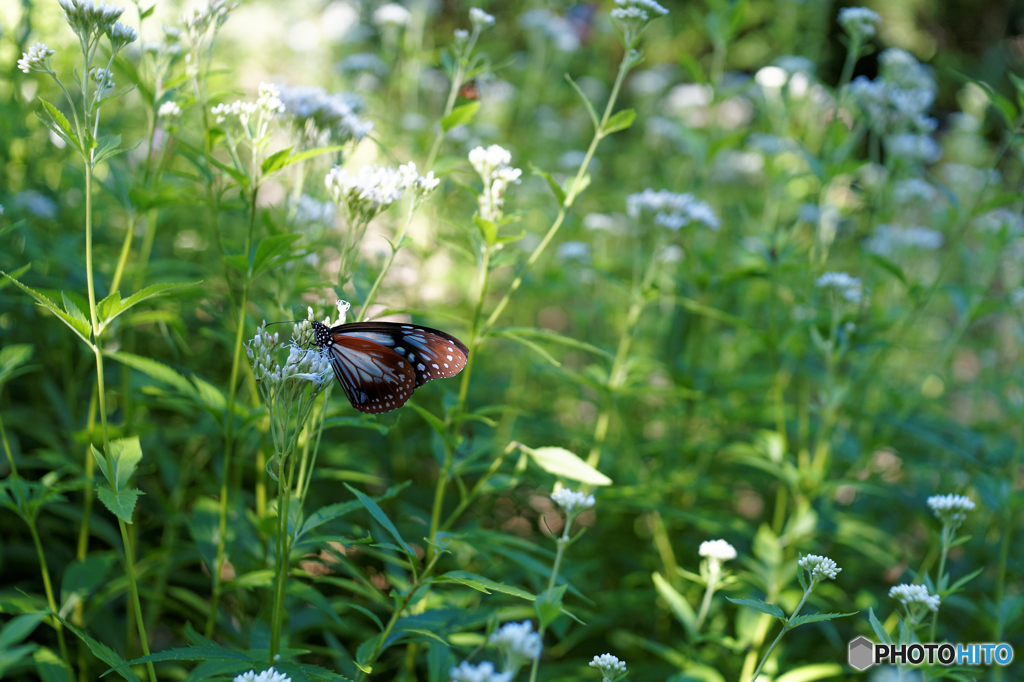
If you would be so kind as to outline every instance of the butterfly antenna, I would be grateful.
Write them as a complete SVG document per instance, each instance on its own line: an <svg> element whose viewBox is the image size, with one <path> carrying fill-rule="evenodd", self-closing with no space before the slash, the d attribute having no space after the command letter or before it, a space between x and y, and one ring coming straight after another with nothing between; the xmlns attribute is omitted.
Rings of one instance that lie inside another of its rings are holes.
<svg viewBox="0 0 1024 682"><path fill-rule="evenodd" d="M287 321L282 321L267 323L266 327L267 326L271 326L281 324L296 324L302 321L300 320L295 320L289 321L285 320Z"/></svg>

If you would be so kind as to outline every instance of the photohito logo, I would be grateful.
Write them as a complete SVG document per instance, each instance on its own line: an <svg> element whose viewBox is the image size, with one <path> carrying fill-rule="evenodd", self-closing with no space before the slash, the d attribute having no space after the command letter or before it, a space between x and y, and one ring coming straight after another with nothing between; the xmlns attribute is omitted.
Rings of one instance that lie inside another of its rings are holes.
<svg viewBox="0 0 1024 682"><path fill-rule="evenodd" d="M938 644L877 644L862 636L849 642L848 657L849 664L860 672L872 665L882 663L919 665L937 663L944 666L959 665L987 666L995 664L1005 666L1012 662L1014 655L1013 647L1006 643Z"/></svg>

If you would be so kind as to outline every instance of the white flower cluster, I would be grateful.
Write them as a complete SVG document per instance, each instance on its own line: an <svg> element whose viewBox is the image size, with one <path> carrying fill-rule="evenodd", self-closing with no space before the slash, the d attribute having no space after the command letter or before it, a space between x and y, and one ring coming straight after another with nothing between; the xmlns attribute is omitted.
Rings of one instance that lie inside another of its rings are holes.
<svg viewBox="0 0 1024 682"><path fill-rule="evenodd" d="M702 542L699 548L699 555L707 558L713 562L720 563L737 558L737 553L734 547L729 543L721 538L717 540L707 541Z"/></svg>
<svg viewBox="0 0 1024 682"><path fill-rule="evenodd" d="M831 579L835 579L841 570L833 560L824 556L814 555L806 555L799 560L798 564L800 568L808 571L812 582L816 582L826 578Z"/></svg>
<svg viewBox="0 0 1024 682"><path fill-rule="evenodd" d="M498 145L492 145L487 148L477 147L470 151L468 157L471 164L483 181L483 189L478 198L480 216L486 220L496 221L501 218L505 194L510 184L519 184L522 170L511 167L511 152Z"/></svg>
<svg viewBox="0 0 1024 682"><path fill-rule="evenodd" d="M936 121L925 114L934 101L937 87L934 80L925 68L912 55L898 48L891 48L884 51L879 57L881 76L872 81L860 75L849 86L851 95L865 113L876 132L887 135L908 132L932 132L936 126Z"/></svg>
<svg viewBox="0 0 1024 682"><path fill-rule="evenodd" d="M224 0L211 0L205 9L195 8L191 16L186 15L181 20L187 35L193 46L197 46L209 28L213 28L216 32L227 20L230 13L238 6L238 2L229 4Z"/></svg>
<svg viewBox="0 0 1024 682"><path fill-rule="evenodd" d="M594 656L593 660L589 663L590 667L598 668L602 675L603 682L611 682L627 672L627 667L624 661L611 654L604 654L599 656Z"/></svg>
<svg viewBox="0 0 1024 682"><path fill-rule="evenodd" d="M388 3L379 7L373 14L373 22L379 26L389 26L405 27L411 20L412 16L408 9L397 3Z"/></svg>
<svg viewBox="0 0 1024 682"><path fill-rule="evenodd" d="M844 272L826 272L819 277L815 282L816 286L820 288L831 288L848 301L852 303L859 303L863 297L863 287L860 279L852 276Z"/></svg>
<svg viewBox="0 0 1024 682"><path fill-rule="evenodd" d="M49 63L49 58L57 52L50 48L45 44L38 42L34 45L29 47L28 53L23 53L22 58L18 60L17 67L25 73L36 71L47 73L52 73L53 71Z"/></svg>
<svg viewBox="0 0 1024 682"><path fill-rule="evenodd" d="M970 498L960 495L949 494L929 497L927 503L934 513L944 524L956 529L966 520L966 512L974 509L976 505Z"/></svg>
<svg viewBox="0 0 1024 682"><path fill-rule="evenodd" d="M849 36L857 41L875 35L875 26L883 21L881 15L870 9L862 7L849 7L839 10L838 21Z"/></svg>
<svg viewBox="0 0 1024 682"><path fill-rule="evenodd" d="M886 257L890 257L905 251L932 250L940 248L944 242L944 236L935 230L921 226L908 227L882 224L878 226L872 236L865 243L865 248L871 252Z"/></svg>
<svg viewBox="0 0 1024 682"><path fill-rule="evenodd" d="M595 500L594 496L566 488L563 488L551 494L551 499L563 509L567 516L574 516L585 510L595 506Z"/></svg>
<svg viewBox="0 0 1024 682"><path fill-rule="evenodd" d="M279 96L286 113L293 118L295 125L306 132L315 140L325 133L333 144L343 144L351 140L359 141L373 130L373 123L359 118L356 112L360 105L359 99L354 96L340 93L329 93L322 87L305 86L281 87Z"/></svg>
<svg viewBox="0 0 1024 682"><path fill-rule="evenodd" d="M413 190L417 202L425 199L439 184L439 179L435 178L432 171L425 176L419 176L415 164L411 162L401 166L396 170L388 167L382 168L376 165L363 167L355 174L339 167L334 168L325 176L325 184L332 197L341 209L349 226L367 223L403 196L405 190Z"/></svg>
<svg viewBox="0 0 1024 682"><path fill-rule="evenodd" d="M116 53L129 44L137 40L139 35L137 30L118 21L112 27L107 30L107 35L111 42L113 52Z"/></svg>
<svg viewBox="0 0 1024 682"><path fill-rule="evenodd" d="M104 91L115 87L115 83L113 79L113 75L110 70L102 68L94 68L90 70L90 76L97 85L97 98L101 97Z"/></svg>
<svg viewBox="0 0 1024 682"><path fill-rule="evenodd" d="M886 151L894 157L912 165L936 163L942 156L942 148L931 136L924 134L903 133L887 138L885 144Z"/></svg>
<svg viewBox="0 0 1024 682"><path fill-rule="evenodd" d="M507 672L515 672L525 663L534 661L540 657L543 647L541 635L533 631L532 622L527 620L520 623L511 622L507 623L490 635L488 639L488 644L498 649L503 658L504 668Z"/></svg>
<svg viewBox="0 0 1024 682"><path fill-rule="evenodd" d="M654 0L615 0L617 7L610 12L611 18L621 20L639 20L646 22L650 20L651 15L658 17L667 15L670 12L664 7Z"/></svg>
<svg viewBox="0 0 1024 682"><path fill-rule="evenodd" d="M909 204L913 203L932 204L938 199L938 191L928 182L920 178L909 178L895 182L893 193L893 197L897 204Z"/></svg>
<svg viewBox="0 0 1024 682"><path fill-rule="evenodd" d="M891 588L888 594L889 597L896 599L905 606L923 605L933 612L937 611L941 602L939 595L931 595L925 585L917 584L901 584Z"/></svg>
<svg viewBox="0 0 1024 682"><path fill-rule="evenodd" d="M91 0L57 0L64 11L68 24L84 43L89 46L102 34L113 28L118 19L125 10L102 2L95 2Z"/></svg>
<svg viewBox="0 0 1024 682"><path fill-rule="evenodd" d="M176 118L181 115L182 111L179 105L175 101L171 100L161 104L158 110L158 117L162 119L171 119Z"/></svg>
<svg viewBox="0 0 1024 682"><path fill-rule="evenodd" d="M233 682L291 682L291 678L284 674L277 671L272 667L258 674L251 670L235 677Z"/></svg>
<svg viewBox="0 0 1024 682"><path fill-rule="evenodd" d="M465 660L460 666L450 668L449 673L450 682L511 682L515 676L513 672L498 673L495 669L492 663L486 661L474 666Z"/></svg>
<svg viewBox="0 0 1024 682"><path fill-rule="evenodd" d="M472 7L469 12L470 20L474 30L479 31L494 25L496 21L494 16L477 7Z"/></svg>
<svg viewBox="0 0 1024 682"><path fill-rule="evenodd" d="M634 219L639 217L645 212L654 214L654 223L676 230L692 222L700 222L717 231L722 222L708 204L688 193L679 194L664 190L656 191L648 187L643 192L632 194L627 197L627 214Z"/></svg>
<svg viewBox="0 0 1024 682"><path fill-rule="evenodd" d="M239 122L243 127L247 128L251 117L258 116L266 121L274 115L285 112L284 105L279 96L279 90L274 84L261 82L258 93L258 99L254 102L245 102L238 100L231 104L220 104L213 107L211 111L214 115L217 123L224 123L229 116L237 117Z"/></svg>
<svg viewBox="0 0 1024 682"><path fill-rule="evenodd" d="M329 360L312 344L313 334L309 321L303 321L294 325L292 339L289 345L289 355L283 367L278 360L278 352L282 347L278 333L270 334L266 328L266 323L258 329L255 336L246 346L247 354L252 364L256 381L260 382L261 390L265 396L278 395L283 391L290 392L294 390L301 391L307 381L319 387L333 374Z"/></svg>
<svg viewBox="0 0 1024 682"><path fill-rule="evenodd" d="M1024 217L1020 214L1005 208L999 208L986 212L974 220L975 224L981 231L992 233L1001 233L1005 231L1006 235L1012 237L1020 236L1024 231Z"/></svg>

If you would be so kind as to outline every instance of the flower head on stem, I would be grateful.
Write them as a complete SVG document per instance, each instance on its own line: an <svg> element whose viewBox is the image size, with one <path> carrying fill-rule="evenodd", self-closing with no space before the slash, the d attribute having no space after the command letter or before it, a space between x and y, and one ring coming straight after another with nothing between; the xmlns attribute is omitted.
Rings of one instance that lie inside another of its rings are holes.
<svg viewBox="0 0 1024 682"><path fill-rule="evenodd" d="M976 505L970 498L960 495L949 494L929 497L927 503L937 518L941 520L944 526L948 527L952 530L956 530L966 519L966 512L974 509Z"/></svg>
<svg viewBox="0 0 1024 682"><path fill-rule="evenodd" d="M471 664L464 660L459 666L450 668L449 673L450 682L512 682L515 674L510 672L501 673L497 672L492 663L486 661L476 665Z"/></svg>
<svg viewBox="0 0 1024 682"><path fill-rule="evenodd" d="M605 654L594 657L589 666L599 669L602 675L602 682L614 682L624 676L627 671L627 667L624 661L611 654Z"/></svg>
<svg viewBox="0 0 1024 682"><path fill-rule="evenodd" d="M876 11L863 7L849 7L839 10L838 21L845 31L852 39L862 41L866 38L875 35L877 24L881 23L882 17Z"/></svg>
<svg viewBox="0 0 1024 682"><path fill-rule="evenodd" d="M55 74L50 64L50 57L57 53L56 51L50 48L44 43L38 42L29 48L28 52L22 54L22 58L18 60L17 67L26 74L35 71L50 74Z"/></svg>
<svg viewBox="0 0 1024 682"><path fill-rule="evenodd" d="M563 488L552 493L551 498L564 512L566 516L566 524L563 536L568 538L568 534L575 519L584 511L595 506L595 499L593 495L575 491L567 488Z"/></svg>
<svg viewBox="0 0 1024 682"><path fill-rule="evenodd" d="M826 579L835 579L842 569L837 566L836 562L827 557L816 555L806 555L799 560L798 565L801 569L807 571L809 582L812 587L818 583Z"/></svg>
<svg viewBox="0 0 1024 682"><path fill-rule="evenodd" d="M522 170L511 167L511 152L498 145L492 145L486 148L477 147L470 151L468 159L483 181L483 189L478 198L479 210L481 218L494 222L501 220L505 194L510 184L519 184Z"/></svg>
<svg viewBox="0 0 1024 682"><path fill-rule="evenodd" d="M630 51L635 47L641 35L651 21L669 13L667 9L654 0L615 0L617 7L610 12L613 23L625 48Z"/></svg>
<svg viewBox="0 0 1024 682"><path fill-rule="evenodd" d="M737 555L735 548L725 540L719 539L702 542L698 551L699 555L707 559L707 584L705 593L696 622L696 629L700 629L708 613L712 598L717 587L721 573L722 564L726 561L735 559Z"/></svg>
<svg viewBox="0 0 1024 682"><path fill-rule="evenodd" d="M497 649L502 657L504 672L515 674L521 666L539 658L543 649L542 639L539 633L533 632L533 625L531 621L527 620L519 623L512 622L507 623L490 635L487 642Z"/></svg>
<svg viewBox="0 0 1024 682"><path fill-rule="evenodd" d="M937 612L941 602L940 596L931 594L926 586L921 584L901 584L890 588L889 597L898 600L906 610L906 617L909 625L913 628L919 624L927 612Z"/></svg>
<svg viewBox="0 0 1024 682"><path fill-rule="evenodd" d="M234 678L234 682L291 682L291 678L283 673L278 672L272 667L258 674L253 670L239 675Z"/></svg>
<svg viewBox="0 0 1024 682"><path fill-rule="evenodd" d="M825 288L830 289L847 301L853 303L859 303L863 297L863 287L860 279L852 276L844 272L826 272L815 281L815 285L819 288Z"/></svg>

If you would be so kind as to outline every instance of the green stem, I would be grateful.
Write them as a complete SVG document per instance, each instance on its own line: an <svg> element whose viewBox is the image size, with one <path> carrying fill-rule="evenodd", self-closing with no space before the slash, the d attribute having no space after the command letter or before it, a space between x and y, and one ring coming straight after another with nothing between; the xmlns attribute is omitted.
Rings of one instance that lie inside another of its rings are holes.
<svg viewBox="0 0 1024 682"><path fill-rule="evenodd" d="M410 203L405 221L393 245L389 259L378 275L359 312L354 318L355 321L365 321L370 308L375 301L380 285L393 264L395 258L410 225L415 212L417 202L415 197Z"/></svg>
<svg viewBox="0 0 1024 682"><path fill-rule="evenodd" d="M944 524L941 539L941 549L939 566L935 582L936 592L941 593L943 589L945 567L950 546L955 536L955 532L948 525ZM938 614L938 609L932 613L929 642L935 642Z"/></svg>
<svg viewBox="0 0 1024 682"><path fill-rule="evenodd" d="M512 296L521 285L525 276L543 253L561 226L576 197L584 189L583 178L600 141L604 136L604 129L611 115L624 79L632 65L632 55L628 50L623 58L610 96L601 120L565 200L553 224L533 252L483 326L484 333L493 326L506 308Z"/></svg>
<svg viewBox="0 0 1024 682"><path fill-rule="evenodd" d="M814 587L814 582L812 582L805 591L799 603L791 615L784 624L783 628L767 650L753 674L751 678L750 682L755 682L762 668L767 661L774 649L788 631L794 627L792 623L799 613Z"/></svg>
<svg viewBox="0 0 1024 682"><path fill-rule="evenodd" d="M556 550L556 554L548 584L547 589L550 590L554 588L563 558L566 549L570 543L569 531L573 519L567 517L562 536L557 541ZM530 682L535 682L539 669L540 655L532 661L530 677ZM546 631L546 625L542 624L538 629L538 634L542 640Z"/></svg>
<svg viewBox="0 0 1024 682"><path fill-rule="evenodd" d="M697 632L699 632L709 610L713 595L716 589L720 571L720 563L713 559L709 563L709 577L707 587L697 618L695 628Z"/></svg>

